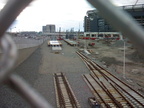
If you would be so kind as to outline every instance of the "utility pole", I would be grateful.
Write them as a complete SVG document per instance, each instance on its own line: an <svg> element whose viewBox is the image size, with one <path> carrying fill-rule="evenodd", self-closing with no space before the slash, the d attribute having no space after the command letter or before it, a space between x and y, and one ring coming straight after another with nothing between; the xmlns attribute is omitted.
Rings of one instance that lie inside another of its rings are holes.
<svg viewBox="0 0 144 108"><path fill-rule="evenodd" d="M125 67L125 42L123 38L124 46L124 50L123 57L124 55L123 60L123 78L126 78Z"/></svg>

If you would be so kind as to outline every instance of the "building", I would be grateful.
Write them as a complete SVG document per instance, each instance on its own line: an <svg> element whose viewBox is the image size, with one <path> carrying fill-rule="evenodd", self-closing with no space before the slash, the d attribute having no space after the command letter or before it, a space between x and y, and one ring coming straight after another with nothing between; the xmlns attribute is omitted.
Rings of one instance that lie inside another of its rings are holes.
<svg viewBox="0 0 144 108"><path fill-rule="evenodd" d="M22 31L24 32L20 32L20 36L24 36L29 37L37 36L39 34L37 32L33 31Z"/></svg>
<svg viewBox="0 0 144 108"><path fill-rule="evenodd" d="M110 24L107 23L106 20L99 16L98 13L99 13L98 10L89 10L88 12L87 10L87 14L84 18L84 32L115 32L117 31L113 29ZM144 4L140 4L142 5L132 5L119 7L125 10L127 12L140 23L141 26L144 27Z"/></svg>
<svg viewBox="0 0 144 108"><path fill-rule="evenodd" d="M115 30L104 20L106 19L104 19L98 15L98 11L96 10L90 10L88 11L87 12L87 16L84 17L84 32L114 32Z"/></svg>
<svg viewBox="0 0 144 108"><path fill-rule="evenodd" d="M55 25L50 24L50 25L43 26L42 29L43 33L55 33L55 28L56 30Z"/></svg>
<svg viewBox="0 0 144 108"><path fill-rule="evenodd" d="M133 5L125 6L121 7L125 10L127 11L125 12L127 12L141 25L144 29L144 4L140 4L138 5Z"/></svg>

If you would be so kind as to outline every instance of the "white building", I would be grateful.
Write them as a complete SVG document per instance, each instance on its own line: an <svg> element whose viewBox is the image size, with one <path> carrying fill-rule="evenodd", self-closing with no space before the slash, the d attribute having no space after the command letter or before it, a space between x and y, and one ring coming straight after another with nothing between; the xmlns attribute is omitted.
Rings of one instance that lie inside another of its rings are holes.
<svg viewBox="0 0 144 108"><path fill-rule="evenodd" d="M51 25L47 25L42 27L43 33L55 33L55 25L49 24Z"/></svg>

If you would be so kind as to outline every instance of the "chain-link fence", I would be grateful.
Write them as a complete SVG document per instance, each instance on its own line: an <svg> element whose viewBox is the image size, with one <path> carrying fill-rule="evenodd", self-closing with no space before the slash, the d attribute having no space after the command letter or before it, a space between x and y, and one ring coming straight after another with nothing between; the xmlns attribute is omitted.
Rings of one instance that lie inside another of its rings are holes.
<svg viewBox="0 0 144 108"><path fill-rule="evenodd" d="M41 97L39 93L38 93L28 84L19 76L12 73L11 74L11 69L12 69L16 61L17 57L17 52L16 45L8 34L5 34L6 31L12 23L25 7L29 6L27 5L33 0L9 0L0 13L0 46L2 50L3 56L1 57L0 66L0 83L3 84L8 81L10 83L7 83L21 95L30 103L32 107L37 108L51 108L51 107L47 101L42 97ZM90 3L96 8L99 10L101 15L108 20L111 25L117 29L122 32L122 34L130 38L137 47L138 48L142 51L144 50L144 34L143 30L133 18L127 14L122 10L121 10L115 6L107 0L86 0Z"/></svg>

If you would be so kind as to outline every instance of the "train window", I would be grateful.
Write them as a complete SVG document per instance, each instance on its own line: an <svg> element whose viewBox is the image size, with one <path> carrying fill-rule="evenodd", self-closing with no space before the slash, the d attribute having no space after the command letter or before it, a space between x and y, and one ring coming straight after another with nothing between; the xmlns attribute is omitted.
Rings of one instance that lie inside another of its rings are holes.
<svg viewBox="0 0 144 108"><path fill-rule="evenodd" d="M86 37L89 37L90 35L91 34L86 34Z"/></svg>
<svg viewBox="0 0 144 108"><path fill-rule="evenodd" d="M111 37L111 34L105 34L105 37Z"/></svg>
<svg viewBox="0 0 144 108"><path fill-rule="evenodd" d="M119 37L119 34L113 34L113 37Z"/></svg>
<svg viewBox="0 0 144 108"><path fill-rule="evenodd" d="M91 37L95 37L97 35L93 34L92 33Z"/></svg>
<svg viewBox="0 0 144 108"><path fill-rule="evenodd" d="M98 37L103 37L103 34L98 34Z"/></svg>

